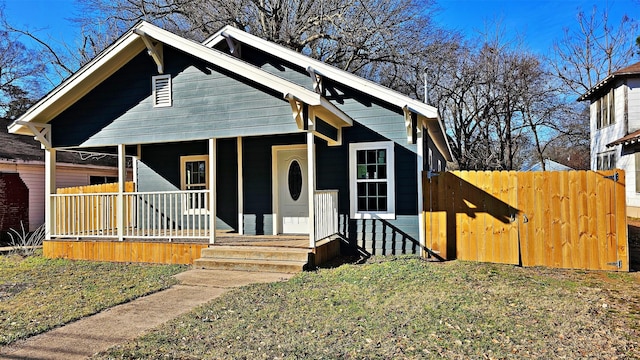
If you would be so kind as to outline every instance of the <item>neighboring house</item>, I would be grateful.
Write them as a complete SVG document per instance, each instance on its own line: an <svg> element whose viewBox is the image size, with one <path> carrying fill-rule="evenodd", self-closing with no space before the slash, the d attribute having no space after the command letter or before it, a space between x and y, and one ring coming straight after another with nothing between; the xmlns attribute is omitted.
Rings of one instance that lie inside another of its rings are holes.
<svg viewBox="0 0 640 360"><path fill-rule="evenodd" d="M352 244L373 253L419 252L424 243L422 188L423 170L442 171L452 155L436 109L389 89L228 26L202 44L191 41L142 21L35 105L9 127L11 133L37 136L45 146L51 174L58 165L52 160L58 148L117 153L121 179L125 178L124 159L132 156L136 191L130 194L118 189L118 226L112 230L104 228L95 236L119 239L152 237L156 239L207 238L211 244L222 230L247 235L306 234L311 243L338 232ZM56 206L53 202L47 218L51 237L89 237L94 235L54 226Z"/></svg>
<svg viewBox="0 0 640 360"><path fill-rule="evenodd" d="M575 170L570 167L554 161L549 159L544 159L544 170L543 169L542 162L538 162L532 165L523 171L563 171Z"/></svg>
<svg viewBox="0 0 640 360"><path fill-rule="evenodd" d="M640 62L610 74L577 100L582 101L590 101L591 164L591 170L606 170L618 168L626 171L626 193L627 211L629 216L640 217L640 91Z"/></svg>
<svg viewBox="0 0 640 360"><path fill-rule="evenodd" d="M31 138L8 133L7 128L12 121L5 119L0 119L0 231L7 231L12 228L19 230L22 222L31 232L44 223L45 217L44 211L45 197L45 164L44 159L45 153L39 142ZM90 155L70 152L59 152L56 176L57 187L70 187L117 181L118 170L113 159L87 159ZM17 194L25 194L18 198ZM27 201L17 199L29 199Z"/></svg>

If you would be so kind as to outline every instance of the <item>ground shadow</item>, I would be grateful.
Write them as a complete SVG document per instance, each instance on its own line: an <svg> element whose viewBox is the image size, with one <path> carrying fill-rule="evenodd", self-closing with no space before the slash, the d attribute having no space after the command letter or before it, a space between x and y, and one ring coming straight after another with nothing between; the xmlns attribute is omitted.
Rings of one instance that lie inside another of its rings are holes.
<svg viewBox="0 0 640 360"><path fill-rule="evenodd" d="M521 212L515 206L500 199L488 192L449 172L443 172L425 180L423 195L425 200L424 208L427 213L446 213L446 244L437 244L442 248L438 249L446 259L451 260L456 258L458 239L457 240L458 214L463 214L472 219L476 219L478 214L483 213L490 215L506 227L510 226ZM493 191L503 191L498 187L494 187ZM427 232L436 230L427 228ZM485 241L492 241L488 237Z"/></svg>

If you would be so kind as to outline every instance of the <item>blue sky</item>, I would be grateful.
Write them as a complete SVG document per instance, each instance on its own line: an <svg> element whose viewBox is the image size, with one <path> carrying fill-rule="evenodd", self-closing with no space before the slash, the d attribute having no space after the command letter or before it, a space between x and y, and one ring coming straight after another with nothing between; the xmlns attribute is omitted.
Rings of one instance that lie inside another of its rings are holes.
<svg viewBox="0 0 640 360"><path fill-rule="evenodd" d="M552 46L553 40L562 37L564 28L574 27L577 22L576 15L580 9L589 14L595 6L600 10L609 8L610 24L618 24L624 14L637 21L640 20L640 0L539 0L535 1L527 0L442 0L437 2L442 10L436 18L436 22L446 28L459 30L471 36L476 35L485 29L485 24L493 20L500 20L509 35L517 34L523 37L528 47L535 52L544 53Z"/></svg>
<svg viewBox="0 0 640 360"><path fill-rule="evenodd" d="M523 36L530 49L543 54L551 45L553 40L561 37L563 28L574 25L578 8L589 12L594 5L600 8L608 7L614 24L618 22L624 13L636 20L640 20L640 0L527 0L439 0L438 4L441 10L434 20L443 27L457 29L472 36L483 30L486 22L500 18L509 35L518 34ZM74 16L74 0L4 0L6 17L15 26L22 27L27 26L32 29L44 29L38 32L43 39L53 38L74 41L77 32L67 19Z"/></svg>

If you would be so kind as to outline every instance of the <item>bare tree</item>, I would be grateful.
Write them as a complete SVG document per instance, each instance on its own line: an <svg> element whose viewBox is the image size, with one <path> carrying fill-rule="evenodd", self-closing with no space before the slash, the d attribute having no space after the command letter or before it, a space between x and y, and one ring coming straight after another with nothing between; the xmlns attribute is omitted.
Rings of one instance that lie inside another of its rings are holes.
<svg viewBox="0 0 640 360"><path fill-rule="evenodd" d="M44 71L45 67L43 59L38 52L28 48L20 41L18 35L8 30L5 27L0 30L0 116L5 117L10 117L18 115L29 107L43 92L43 85L41 79L41 75ZM3 9L0 8L0 24L6 24Z"/></svg>
<svg viewBox="0 0 640 360"><path fill-rule="evenodd" d="M554 42L553 53L550 63L553 67L556 75L565 85L569 93L579 96L585 93L608 75L632 61L634 53L634 36L637 30L637 23L625 14L616 25L612 25L607 8L600 12L595 6L590 13L578 12L576 28L565 28L563 38Z"/></svg>
<svg viewBox="0 0 640 360"><path fill-rule="evenodd" d="M441 34L432 21L434 0L421 1L417 0L399 1L374 0L143 0L79 0L82 6L81 16L75 20L84 31L87 46L83 50L90 56L138 21L145 20L196 41L201 41L226 25L232 25L268 40L370 79L374 79L395 88L413 84L420 57L424 53L425 45Z"/></svg>

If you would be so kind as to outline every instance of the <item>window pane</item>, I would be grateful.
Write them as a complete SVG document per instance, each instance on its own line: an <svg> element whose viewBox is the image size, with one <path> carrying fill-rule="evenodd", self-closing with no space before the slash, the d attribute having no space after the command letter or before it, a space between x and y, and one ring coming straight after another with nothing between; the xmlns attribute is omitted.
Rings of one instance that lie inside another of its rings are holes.
<svg viewBox="0 0 640 360"><path fill-rule="evenodd" d="M377 202L377 198L373 197L371 197L367 199L367 211L377 211L378 209Z"/></svg>
<svg viewBox="0 0 640 360"><path fill-rule="evenodd" d="M194 184L206 184L206 165L204 161L195 161L191 162L185 162L186 177L186 181L185 181L187 185Z"/></svg>
<svg viewBox="0 0 640 360"><path fill-rule="evenodd" d="M386 164L386 150L382 149L383 150L378 150L378 158L377 163L380 164Z"/></svg>
<svg viewBox="0 0 640 360"><path fill-rule="evenodd" d="M366 163L369 164L375 164L376 162L376 150L366 150Z"/></svg>
<svg viewBox="0 0 640 360"><path fill-rule="evenodd" d="M385 183L378 183L378 190L377 194L380 196L385 196L386 198L387 192L387 184Z"/></svg>
<svg viewBox="0 0 640 360"><path fill-rule="evenodd" d="M377 169L376 165L367 165L367 179L376 179L377 173Z"/></svg>
<svg viewBox="0 0 640 360"><path fill-rule="evenodd" d="M367 201L365 197L359 197L358 199L358 203L357 210L360 211L367 211L366 202Z"/></svg>
<svg viewBox="0 0 640 360"><path fill-rule="evenodd" d="M361 182L357 184L357 196L366 196L366 189L367 183L365 183Z"/></svg>
<svg viewBox="0 0 640 360"><path fill-rule="evenodd" d="M377 194L377 183L368 183L367 190L367 195L370 196L376 196Z"/></svg>
<svg viewBox="0 0 640 360"><path fill-rule="evenodd" d="M386 165L378 165L377 178L378 179L386 179L387 177Z"/></svg>
<svg viewBox="0 0 640 360"><path fill-rule="evenodd" d="M386 211L387 209L387 198L385 197L379 197L378 200L378 211Z"/></svg>

